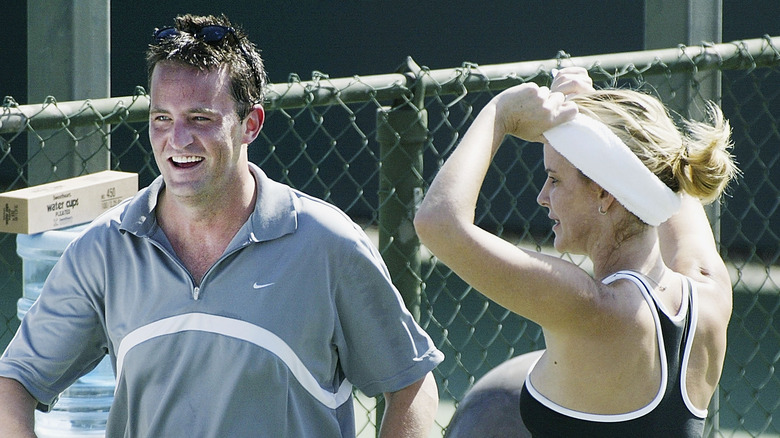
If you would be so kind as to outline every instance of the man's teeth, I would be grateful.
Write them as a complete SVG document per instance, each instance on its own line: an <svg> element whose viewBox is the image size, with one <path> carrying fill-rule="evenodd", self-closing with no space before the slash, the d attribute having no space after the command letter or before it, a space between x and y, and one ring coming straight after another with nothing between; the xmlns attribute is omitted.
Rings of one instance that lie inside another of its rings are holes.
<svg viewBox="0 0 780 438"><path fill-rule="evenodd" d="M189 163L202 161L203 159L202 157L188 156L180 157L176 156L178 157L173 157L171 158L173 162L178 163Z"/></svg>

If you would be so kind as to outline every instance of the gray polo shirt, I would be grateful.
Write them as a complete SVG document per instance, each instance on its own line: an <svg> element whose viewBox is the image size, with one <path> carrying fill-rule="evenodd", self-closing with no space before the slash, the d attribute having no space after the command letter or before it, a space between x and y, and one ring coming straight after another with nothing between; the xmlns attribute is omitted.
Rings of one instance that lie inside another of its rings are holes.
<svg viewBox="0 0 780 438"><path fill-rule="evenodd" d="M351 385L370 395L399 390L423 377L444 359L442 354L406 310L379 255L361 229L335 207L268 179L258 167L250 165L259 189L255 211L198 287L173 251L155 219L154 208L163 183L160 178L133 198L97 219L65 251L0 361L0 375L19 380L46 410L60 393L109 353L118 379L107 428L107 437L158 437L181 436L214 437L322 437L355 436Z"/></svg>

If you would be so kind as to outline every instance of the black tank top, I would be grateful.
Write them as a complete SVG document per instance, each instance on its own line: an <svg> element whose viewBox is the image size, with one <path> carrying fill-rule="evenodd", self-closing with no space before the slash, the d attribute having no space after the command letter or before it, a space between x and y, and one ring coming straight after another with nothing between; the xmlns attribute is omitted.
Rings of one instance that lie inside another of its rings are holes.
<svg viewBox="0 0 780 438"><path fill-rule="evenodd" d="M685 438L702 437L707 412L695 408L688 398L685 386L685 376L697 318L697 306L695 288L686 276L682 304L678 315L670 315L666 310L642 275L632 271L620 271L604 279L603 283L608 284L619 279L627 279L638 285L650 307L655 321L662 366L662 379L658 393L651 403L639 410L625 414L611 415L590 414L571 410L555 404L535 390L530 382L530 373L522 389L520 400L520 410L524 423L534 438L555 437L678 437Z"/></svg>

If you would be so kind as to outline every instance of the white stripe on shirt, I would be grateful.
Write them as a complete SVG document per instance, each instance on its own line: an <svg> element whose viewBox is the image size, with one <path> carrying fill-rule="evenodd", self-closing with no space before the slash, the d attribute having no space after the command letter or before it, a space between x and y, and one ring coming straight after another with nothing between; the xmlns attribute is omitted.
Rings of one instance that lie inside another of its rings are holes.
<svg viewBox="0 0 780 438"><path fill-rule="evenodd" d="M153 338L185 331L198 331L219 334L249 342L271 352L284 362L298 382L315 398L329 408L335 409L347 401L352 393L352 385L345 379L340 386L337 392L333 393L322 388L297 355L282 339L273 333L263 328L244 321L225 317L201 313L188 313L159 320L136 329L123 338L117 352L117 379L121 378L125 356L134 347Z"/></svg>

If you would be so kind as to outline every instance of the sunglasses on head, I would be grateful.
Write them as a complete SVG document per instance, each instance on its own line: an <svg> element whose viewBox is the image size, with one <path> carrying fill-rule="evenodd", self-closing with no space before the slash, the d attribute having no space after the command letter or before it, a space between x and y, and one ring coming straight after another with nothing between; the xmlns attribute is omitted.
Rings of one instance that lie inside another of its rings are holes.
<svg viewBox="0 0 780 438"><path fill-rule="evenodd" d="M252 72L255 81L255 85L260 89L262 85L254 65L251 58L239 41L235 30L233 27L218 25L208 25L201 28L196 32L191 34L196 38L208 43L213 43L222 41L228 35L232 35L233 39L244 57ZM183 32L171 26L155 29L153 36L156 43L160 43L162 40L180 35Z"/></svg>
<svg viewBox="0 0 780 438"><path fill-rule="evenodd" d="M237 41L237 37L234 28L220 25L209 25L203 27L192 35L196 38L208 42L218 42L224 39L229 34L233 36ZM154 38L158 43L164 39L178 35L183 32L171 26L155 29Z"/></svg>

